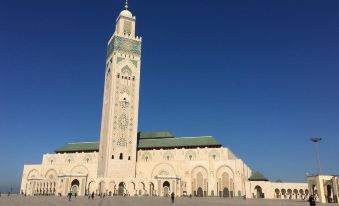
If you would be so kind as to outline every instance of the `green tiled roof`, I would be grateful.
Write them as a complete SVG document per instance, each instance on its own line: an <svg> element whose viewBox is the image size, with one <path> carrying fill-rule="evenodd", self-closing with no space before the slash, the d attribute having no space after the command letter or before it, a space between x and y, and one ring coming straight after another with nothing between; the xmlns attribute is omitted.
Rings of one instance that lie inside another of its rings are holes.
<svg viewBox="0 0 339 206"><path fill-rule="evenodd" d="M55 152L80 152L85 151L98 151L99 149L99 142L80 142L78 143L70 143L66 144L63 146L56 149Z"/></svg>
<svg viewBox="0 0 339 206"><path fill-rule="evenodd" d="M253 174L252 175L249 179L251 181L268 181L268 179L261 173L257 171L258 172L256 172Z"/></svg>
<svg viewBox="0 0 339 206"><path fill-rule="evenodd" d="M167 148L172 148L193 147L220 147L221 145L216 139L211 136L189 137L176 138L171 133L167 132L149 132L145 133L140 133L138 140L138 149L149 149L156 148L154 149ZM80 152L99 151L99 142L81 142L77 143L68 143L61 147L56 149L55 152L59 153L66 152Z"/></svg>
<svg viewBox="0 0 339 206"><path fill-rule="evenodd" d="M161 138L174 138L175 136L169 132L167 131L161 131L159 132L140 132L138 133L138 137L141 139L153 139L158 138L156 139Z"/></svg>
<svg viewBox="0 0 339 206"><path fill-rule="evenodd" d="M184 147L205 146L221 146L221 145L217 140L210 136L202 136L200 137L173 138L157 139L139 139L138 149L153 148L176 148Z"/></svg>

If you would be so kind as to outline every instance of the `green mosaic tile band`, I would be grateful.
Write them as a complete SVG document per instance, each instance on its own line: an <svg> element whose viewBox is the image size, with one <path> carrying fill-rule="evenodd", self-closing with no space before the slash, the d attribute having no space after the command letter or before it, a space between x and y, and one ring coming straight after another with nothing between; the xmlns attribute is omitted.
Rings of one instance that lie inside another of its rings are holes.
<svg viewBox="0 0 339 206"><path fill-rule="evenodd" d="M135 60L130 60L135 67L137 67L137 61Z"/></svg>
<svg viewBox="0 0 339 206"><path fill-rule="evenodd" d="M108 46L107 51L107 58L112 52L116 51L117 52L127 53L133 55L140 55L141 53L141 42L134 40L121 37L117 36L115 36Z"/></svg>
<svg viewBox="0 0 339 206"><path fill-rule="evenodd" d="M118 63L124 60L125 59L121 57L117 57L117 63Z"/></svg>

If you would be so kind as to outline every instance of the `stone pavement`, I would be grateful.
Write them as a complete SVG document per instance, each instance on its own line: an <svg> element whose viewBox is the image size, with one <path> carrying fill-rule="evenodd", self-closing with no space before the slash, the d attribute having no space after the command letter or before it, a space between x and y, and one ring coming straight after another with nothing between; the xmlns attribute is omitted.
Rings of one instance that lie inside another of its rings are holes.
<svg viewBox="0 0 339 206"><path fill-rule="evenodd" d="M220 205L235 206L309 206L308 202L302 201L278 200L267 200L249 199L245 200L236 198L192 198L192 199L185 197L175 199L175 203L173 205L170 201L170 198L156 197L104 197L106 198L95 197L94 200L90 200L85 197L72 197L72 199L69 203L67 197L34 197L12 196L8 197L5 195L0 196L0 206L116 206L114 205L121 206L202 206L211 205L216 206ZM330 204L318 204L318 206L325 206Z"/></svg>

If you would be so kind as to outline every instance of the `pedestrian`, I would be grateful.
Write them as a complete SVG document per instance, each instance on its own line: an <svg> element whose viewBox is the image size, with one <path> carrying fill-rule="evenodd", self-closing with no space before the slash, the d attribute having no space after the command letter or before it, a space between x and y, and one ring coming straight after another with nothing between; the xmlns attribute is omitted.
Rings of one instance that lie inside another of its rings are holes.
<svg viewBox="0 0 339 206"><path fill-rule="evenodd" d="M315 195L310 195L309 200L308 200L310 204L310 206L316 206L316 202L314 196Z"/></svg>
<svg viewBox="0 0 339 206"><path fill-rule="evenodd" d="M91 196L93 201L94 197L94 192L93 191Z"/></svg>
<svg viewBox="0 0 339 206"><path fill-rule="evenodd" d="M173 204L174 202L175 195L173 191L171 194L171 199Z"/></svg>
<svg viewBox="0 0 339 206"><path fill-rule="evenodd" d="M72 193L70 191L68 194L69 201L71 201L71 199Z"/></svg>

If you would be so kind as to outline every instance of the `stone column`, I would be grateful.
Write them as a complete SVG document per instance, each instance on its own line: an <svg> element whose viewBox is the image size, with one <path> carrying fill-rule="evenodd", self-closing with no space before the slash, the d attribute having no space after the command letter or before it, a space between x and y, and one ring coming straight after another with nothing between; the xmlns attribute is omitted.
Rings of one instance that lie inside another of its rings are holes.
<svg viewBox="0 0 339 206"><path fill-rule="evenodd" d="M67 195L69 191L69 183L70 185L69 180L70 182L69 178L65 178L64 182L65 186L65 191L64 189L65 193L63 194Z"/></svg>
<svg viewBox="0 0 339 206"><path fill-rule="evenodd" d="M161 180L158 180L158 189L157 194L158 196L162 196L161 184Z"/></svg>
<svg viewBox="0 0 339 206"><path fill-rule="evenodd" d="M79 187L80 190L79 195L84 195L85 194L84 190L85 192L85 180L86 179L82 178L81 183L81 190Z"/></svg>
<svg viewBox="0 0 339 206"><path fill-rule="evenodd" d="M317 176L316 179L316 184L318 196L320 202L322 203L326 203L326 198L324 192L323 180L319 177L321 176Z"/></svg>
<svg viewBox="0 0 339 206"><path fill-rule="evenodd" d="M177 192L178 190L178 195L181 196L182 195L181 188L181 179L179 179L178 182L178 188Z"/></svg>

